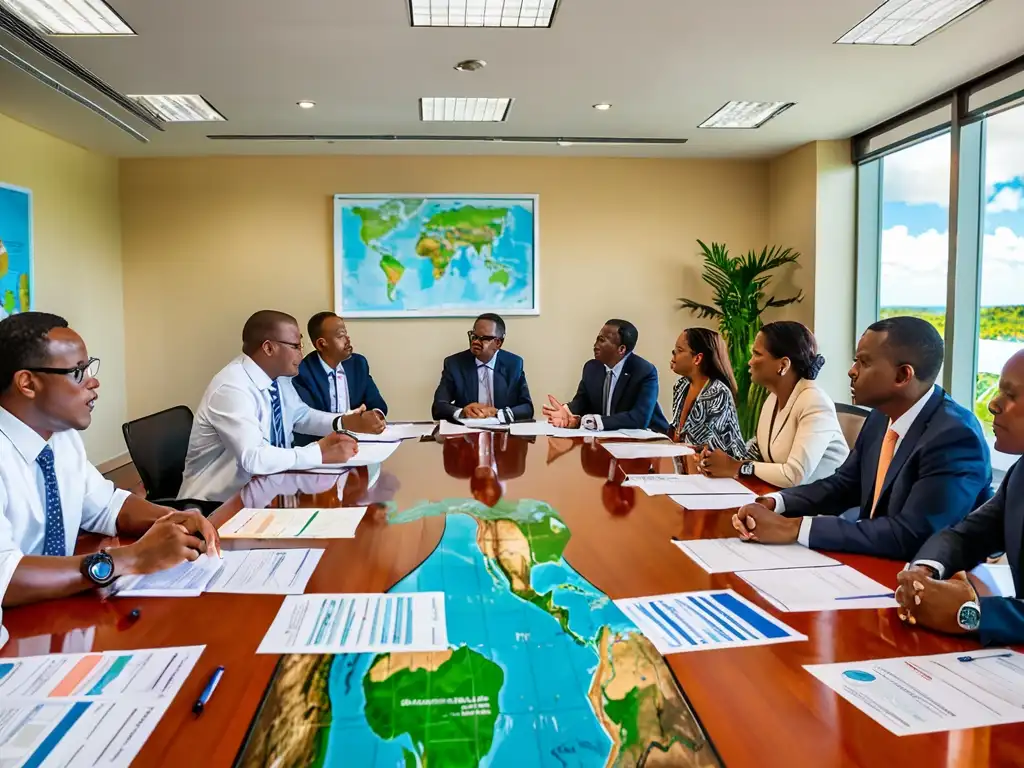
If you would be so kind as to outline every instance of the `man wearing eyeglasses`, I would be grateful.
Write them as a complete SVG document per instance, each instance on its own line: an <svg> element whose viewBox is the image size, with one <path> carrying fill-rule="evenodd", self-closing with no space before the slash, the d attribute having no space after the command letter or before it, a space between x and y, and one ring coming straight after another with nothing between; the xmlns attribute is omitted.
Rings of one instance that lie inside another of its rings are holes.
<svg viewBox="0 0 1024 768"><path fill-rule="evenodd" d="M446 358L432 407L432 418L454 421L464 418L474 419L496 417L502 424L533 419L534 409L525 375L522 358L503 349L506 327L501 317L491 312L479 316L468 333L469 349Z"/></svg>
<svg viewBox="0 0 1024 768"><path fill-rule="evenodd" d="M84 342L62 317L30 311L0 320L0 552L5 552L6 571L12 574L2 599L6 607L71 595L93 588L108 586L121 575L159 572L208 552L220 555L216 529L196 511L178 512L152 504L140 497L117 489L89 463L79 431L88 428L98 396L99 359L89 357ZM82 556L73 555L80 530L111 536L140 537L136 543Z"/></svg>
<svg viewBox="0 0 1024 768"><path fill-rule="evenodd" d="M225 502L254 476L314 468L322 464L339 464L348 461L357 451L357 442L344 432L356 429L362 422L362 412L352 412L340 415L310 408L299 398L292 383L302 359L302 337L294 317L277 311L263 310L250 317L243 329L242 353L216 375L203 396L193 423L179 498ZM295 431L324 437L318 441L302 447L292 447Z"/></svg>

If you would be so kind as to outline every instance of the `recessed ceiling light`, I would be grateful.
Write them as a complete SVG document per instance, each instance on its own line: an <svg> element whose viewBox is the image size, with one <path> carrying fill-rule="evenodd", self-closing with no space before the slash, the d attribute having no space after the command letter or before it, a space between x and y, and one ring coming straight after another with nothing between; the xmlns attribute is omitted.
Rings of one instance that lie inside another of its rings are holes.
<svg viewBox="0 0 1024 768"><path fill-rule="evenodd" d="M116 35L127 36L136 35L133 29L111 8L101 0L0 0L0 6L9 10L35 28L48 35L84 35L97 36Z"/></svg>
<svg viewBox="0 0 1024 768"><path fill-rule="evenodd" d="M758 128L794 104L786 102L764 102L730 101L697 127L704 128L751 129Z"/></svg>
<svg viewBox="0 0 1024 768"><path fill-rule="evenodd" d="M502 122L506 120L511 106L512 98L440 97L420 98L421 121L488 122Z"/></svg>
<svg viewBox="0 0 1024 768"><path fill-rule="evenodd" d="M297 106L303 109L312 109L316 107L316 102L309 100L301 100L297 102Z"/></svg>
<svg viewBox="0 0 1024 768"><path fill-rule="evenodd" d="M572 141L562 140L558 140L557 144L562 147L568 147L573 146L573 142Z"/></svg>
<svg viewBox="0 0 1024 768"><path fill-rule="evenodd" d="M486 65L486 61L475 59L471 59L467 60L461 61L454 66L454 69L461 72L474 72L483 69Z"/></svg>
<svg viewBox="0 0 1024 768"><path fill-rule="evenodd" d="M550 27L558 4L558 0L409 0L411 21L414 27L490 27L525 28Z"/></svg>
<svg viewBox="0 0 1024 768"><path fill-rule="evenodd" d="M200 95L131 95L126 96L146 109L159 119L168 122L203 122L222 121L226 119Z"/></svg>
<svg viewBox="0 0 1024 768"><path fill-rule="evenodd" d="M914 45L989 0L888 0L836 42L842 44L887 45Z"/></svg>
<svg viewBox="0 0 1024 768"><path fill-rule="evenodd" d="M593 109L601 111L606 111L611 109L612 105L609 103L598 103L593 105Z"/></svg>

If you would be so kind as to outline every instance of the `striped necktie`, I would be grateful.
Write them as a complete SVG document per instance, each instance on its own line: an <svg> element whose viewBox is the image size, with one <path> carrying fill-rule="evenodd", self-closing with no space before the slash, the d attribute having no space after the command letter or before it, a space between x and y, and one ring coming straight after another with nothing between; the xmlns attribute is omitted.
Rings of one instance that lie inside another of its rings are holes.
<svg viewBox="0 0 1024 768"><path fill-rule="evenodd" d="M277 381L275 380L269 389L272 409L271 444L275 447L282 448L286 448L284 431L283 414L280 395Z"/></svg>
<svg viewBox="0 0 1024 768"><path fill-rule="evenodd" d="M66 556L66 545L62 506L55 469L54 455L51 448L48 444L35 460L42 470L45 488L45 527L43 555L61 557Z"/></svg>

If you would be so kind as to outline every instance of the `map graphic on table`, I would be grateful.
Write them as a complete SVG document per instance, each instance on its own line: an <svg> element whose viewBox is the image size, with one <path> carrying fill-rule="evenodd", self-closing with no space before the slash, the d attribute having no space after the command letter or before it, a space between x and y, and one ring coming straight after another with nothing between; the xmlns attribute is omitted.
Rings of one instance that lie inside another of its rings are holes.
<svg viewBox="0 0 1024 768"><path fill-rule="evenodd" d="M672 766L720 768L719 761L663 658L612 601L579 575L561 556L571 534L555 510L539 500L500 501L493 509L470 499L421 504L390 516L393 524L446 514L446 528L438 549L390 591L397 592L445 591L450 649L443 652L283 656L238 762L244 766L442 766L449 768L476 766Z"/></svg>
<svg viewBox="0 0 1024 768"><path fill-rule="evenodd" d="M336 304L338 313L353 317L424 316L474 316L485 310L514 314L537 314L539 310L536 276L537 238L537 196L478 197L451 197L431 196L403 197L379 195L349 197L337 194L334 211Z"/></svg>

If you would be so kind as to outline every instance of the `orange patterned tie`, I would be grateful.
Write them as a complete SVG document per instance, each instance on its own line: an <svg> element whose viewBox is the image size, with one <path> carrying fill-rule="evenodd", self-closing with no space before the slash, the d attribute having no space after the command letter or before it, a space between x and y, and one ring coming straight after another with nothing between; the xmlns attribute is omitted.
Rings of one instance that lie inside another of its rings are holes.
<svg viewBox="0 0 1024 768"><path fill-rule="evenodd" d="M886 434L881 447L877 469L874 490L874 497L870 517L873 519L886 475L892 461L899 435L896 431L889 429Z"/></svg>

